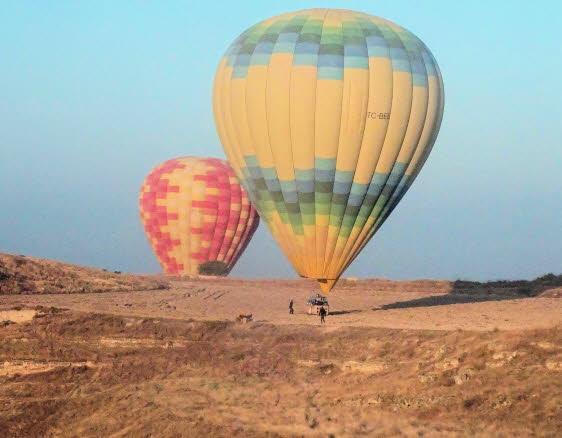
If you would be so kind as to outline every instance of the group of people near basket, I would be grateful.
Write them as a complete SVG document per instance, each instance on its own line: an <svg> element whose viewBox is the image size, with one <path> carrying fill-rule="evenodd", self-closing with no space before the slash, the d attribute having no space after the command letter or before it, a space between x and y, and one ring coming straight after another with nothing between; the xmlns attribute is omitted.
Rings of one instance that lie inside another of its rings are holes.
<svg viewBox="0 0 562 438"><path fill-rule="evenodd" d="M318 312L319 317L320 315L320 320L321 324L326 323L325 318L327 314L327 312L323 305L321 306ZM294 302L291 298L289 305L289 314L294 314Z"/></svg>

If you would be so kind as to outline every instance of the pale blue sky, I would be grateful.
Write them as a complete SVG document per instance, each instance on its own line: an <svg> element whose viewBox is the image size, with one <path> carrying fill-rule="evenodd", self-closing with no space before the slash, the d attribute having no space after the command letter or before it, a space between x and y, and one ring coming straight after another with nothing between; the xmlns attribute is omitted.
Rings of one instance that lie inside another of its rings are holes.
<svg viewBox="0 0 562 438"><path fill-rule="evenodd" d="M0 9L0 250L131 272L157 272L160 268L147 242L138 217L137 194L144 177L159 162L175 157L189 155L225 157L215 131L211 107L211 88L215 69L224 50L241 31L258 21L280 13L312 7L335 7L353 9L387 18L411 30L429 46L442 69L446 92L445 118L434 151L411 190L345 275L361 277L479 279L530 278L546 272L562 272L562 53L560 39L562 5L556 1L321 1L259 1L215 2L193 1L85 1L1 0ZM262 225L232 275L281 277L294 276L294 272Z"/></svg>

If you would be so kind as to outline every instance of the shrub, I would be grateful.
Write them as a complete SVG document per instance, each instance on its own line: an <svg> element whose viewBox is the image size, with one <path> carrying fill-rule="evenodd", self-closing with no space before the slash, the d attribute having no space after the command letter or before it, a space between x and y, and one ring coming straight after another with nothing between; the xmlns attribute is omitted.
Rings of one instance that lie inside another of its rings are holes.
<svg viewBox="0 0 562 438"><path fill-rule="evenodd" d="M562 285L562 275L556 275L552 273L548 273L540 277L537 277L535 281L542 283L545 283L551 285Z"/></svg>
<svg viewBox="0 0 562 438"><path fill-rule="evenodd" d="M229 272L227 264L221 261L208 261L200 264L198 270L200 275L222 276L226 276Z"/></svg>

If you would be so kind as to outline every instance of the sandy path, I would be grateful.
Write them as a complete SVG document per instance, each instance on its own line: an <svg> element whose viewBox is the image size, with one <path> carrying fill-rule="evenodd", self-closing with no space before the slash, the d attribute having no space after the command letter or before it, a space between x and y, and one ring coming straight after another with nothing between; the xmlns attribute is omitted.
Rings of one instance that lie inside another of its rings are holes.
<svg viewBox="0 0 562 438"><path fill-rule="evenodd" d="M19 323L31 321L37 312L33 310L27 310L0 310L0 322L5 321L10 321L15 323Z"/></svg>
<svg viewBox="0 0 562 438"><path fill-rule="evenodd" d="M562 323L562 300L555 298L519 298L509 299L497 296L477 296L469 297L447 293L442 283L436 282L432 284L403 282L403 286L397 287L396 283L387 288L343 287L329 295L332 314L328 318L327 327L352 326L363 326L406 329L471 330L518 329L547 328ZM316 291L306 282L277 280L249 281L231 279L208 281L192 281L176 282L174 289L166 290L110 293L0 296L0 306L4 307L19 304L64 307L82 311L153 317L208 320L233 320L239 312L253 313L255 320L279 324L319 324L318 318L304 314L306 298ZM295 302L295 315L288 315L288 301L292 298Z"/></svg>

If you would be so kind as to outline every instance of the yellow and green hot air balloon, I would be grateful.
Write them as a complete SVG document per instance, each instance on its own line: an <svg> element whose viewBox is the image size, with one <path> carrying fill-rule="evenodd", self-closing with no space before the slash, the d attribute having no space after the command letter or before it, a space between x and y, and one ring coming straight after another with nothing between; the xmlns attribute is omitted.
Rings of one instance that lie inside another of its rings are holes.
<svg viewBox="0 0 562 438"><path fill-rule="evenodd" d="M242 33L229 48L220 63L215 77L213 103L216 124L223 147L231 164L261 216L300 276L318 279L323 290L328 291L390 214L412 183L426 160L437 136L443 113L443 84L436 61L424 43L406 29L381 18L350 10L312 9L280 15L261 22Z"/></svg>

